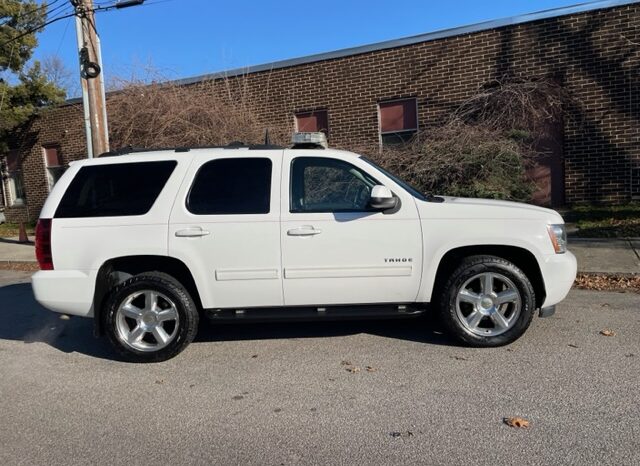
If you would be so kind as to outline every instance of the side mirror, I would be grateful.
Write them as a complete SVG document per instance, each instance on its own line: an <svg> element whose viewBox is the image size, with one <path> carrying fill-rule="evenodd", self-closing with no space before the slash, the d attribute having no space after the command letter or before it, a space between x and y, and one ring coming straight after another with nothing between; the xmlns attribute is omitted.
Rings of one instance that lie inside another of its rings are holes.
<svg viewBox="0 0 640 466"><path fill-rule="evenodd" d="M372 208L379 210L387 210L396 207L398 200L396 197L394 197L390 189L385 186L381 185L376 185L371 189L370 203L369 203Z"/></svg>

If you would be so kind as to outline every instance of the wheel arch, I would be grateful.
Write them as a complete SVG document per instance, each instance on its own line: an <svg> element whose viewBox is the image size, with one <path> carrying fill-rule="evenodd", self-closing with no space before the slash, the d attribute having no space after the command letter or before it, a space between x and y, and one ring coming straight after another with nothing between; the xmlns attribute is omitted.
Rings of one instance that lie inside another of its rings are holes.
<svg viewBox="0 0 640 466"><path fill-rule="evenodd" d="M530 251L522 247L506 245L472 245L458 247L450 250L445 253L440 260L436 271L432 289L430 294L433 299L434 290L440 289L445 283L448 277L462 260L467 257L477 255L490 255L502 258L511 262L523 271L526 276L530 280L535 292L535 304L536 308L541 307L546 297L546 291L544 281L539 263L534 254Z"/></svg>
<svg viewBox="0 0 640 466"><path fill-rule="evenodd" d="M94 333L97 337L105 332L102 326L102 313L104 304L109 294L110 290L130 277L145 272L162 272L172 276L189 292L199 311L203 309L198 289L193 276L187 266L180 260L170 256L148 255L131 255L112 258L104 262L99 269L96 278L96 283L93 302L94 316Z"/></svg>

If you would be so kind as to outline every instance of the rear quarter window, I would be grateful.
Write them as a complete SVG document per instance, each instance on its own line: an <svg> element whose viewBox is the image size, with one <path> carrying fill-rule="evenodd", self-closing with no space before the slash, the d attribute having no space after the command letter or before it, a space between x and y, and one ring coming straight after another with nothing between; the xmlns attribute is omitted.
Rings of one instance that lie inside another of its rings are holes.
<svg viewBox="0 0 640 466"><path fill-rule="evenodd" d="M177 161L129 163L89 166L80 169L66 191L55 213L55 218L103 217L114 216L133 216L146 214L151 208L176 166Z"/></svg>

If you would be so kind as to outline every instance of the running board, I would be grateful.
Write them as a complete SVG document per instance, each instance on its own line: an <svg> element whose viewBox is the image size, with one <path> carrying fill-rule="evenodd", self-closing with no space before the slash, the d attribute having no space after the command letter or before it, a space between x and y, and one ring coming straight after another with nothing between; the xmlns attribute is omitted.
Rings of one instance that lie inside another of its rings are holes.
<svg viewBox="0 0 640 466"><path fill-rule="evenodd" d="M297 321L314 320L369 319L405 318L418 316L426 312L426 306L403 304L382 304L380 305L352 305L312 307L281 307L234 309L205 309L206 317L213 321L224 321L228 322L239 321L267 321L278 320Z"/></svg>

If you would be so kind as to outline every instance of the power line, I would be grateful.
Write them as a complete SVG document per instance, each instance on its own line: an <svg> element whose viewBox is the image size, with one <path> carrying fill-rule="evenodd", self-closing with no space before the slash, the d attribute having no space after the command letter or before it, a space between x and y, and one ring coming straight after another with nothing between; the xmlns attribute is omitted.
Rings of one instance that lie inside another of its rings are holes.
<svg viewBox="0 0 640 466"><path fill-rule="evenodd" d="M176 0L157 0L153 1L153 0L144 4L145 5L153 5L170 2Z"/></svg>
<svg viewBox="0 0 640 466"><path fill-rule="evenodd" d="M65 27L60 41L55 54L57 56L60 50L66 36L70 21L67 21Z"/></svg>

